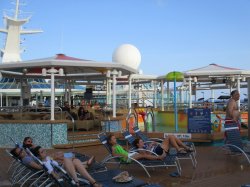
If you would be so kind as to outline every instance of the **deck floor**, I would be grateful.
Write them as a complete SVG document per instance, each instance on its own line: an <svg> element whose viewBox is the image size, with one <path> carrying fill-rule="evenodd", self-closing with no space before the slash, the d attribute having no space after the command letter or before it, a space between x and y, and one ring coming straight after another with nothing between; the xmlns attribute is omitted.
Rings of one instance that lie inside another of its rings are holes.
<svg viewBox="0 0 250 187"><path fill-rule="evenodd" d="M144 171L139 167L123 166L122 169L128 171L131 175L139 178L150 183L156 183L162 186L167 187L180 187L178 186L187 187L207 187L205 186L214 187L235 187L240 186L244 184L250 184L250 166L245 159L241 156L232 156L226 155L224 151L221 148L213 146L197 146L197 156L198 164L196 169L193 169L190 160L185 160L181 161L183 173L181 177L172 177L168 175L176 170L173 168L163 169L153 169L149 170L152 177L148 178ZM6 154L4 149L0 149L0 186L10 186L6 172L10 162L10 158ZM106 149L101 145L96 146L86 147L75 149L75 151L90 155L96 155L96 160L101 161L107 153ZM57 150L49 150L50 153ZM66 151L71 151L69 150L63 150Z"/></svg>

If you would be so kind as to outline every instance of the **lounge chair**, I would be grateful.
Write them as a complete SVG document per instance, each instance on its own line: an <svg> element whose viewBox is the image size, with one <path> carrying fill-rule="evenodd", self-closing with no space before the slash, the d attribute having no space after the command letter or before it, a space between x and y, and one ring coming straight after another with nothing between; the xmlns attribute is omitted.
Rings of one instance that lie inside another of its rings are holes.
<svg viewBox="0 0 250 187"><path fill-rule="evenodd" d="M103 170L99 171L99 170L96 172L92 171L91 175L92 175L94 179L105 186L119 187L119 186L123 185L113 180L112 178L116 176L123 171L117 170ZM55 165L54 166L52 162L52 165L57 173L59 173L59 174L63 180L65 185L68 186L76 186L74 181L70 176L61 166ZM126 187L142 186L146 184L145 182L139 179L135 178L133 178L133 180L129 182L126 183ZM87 180L78 174L78 179L80 183L80 186L88 187L92 187L88 180ZM42 164L42 162L36 157L34 157L38 162ZM85 155L87 159L89 157ZM83 155L80 156L83 157Z"/></svg>
<svg viewBox="0 0 250 187"><path fill-rule="evenodd" d="M51 162L52 167L53 167L55 172L60 176L60 179L58 179L54 178L51 174L50 176L53 180L54 183L59 186L76 186L76 184L72 177L59 165L56 165ZM87 180L78 174L78 179L80 183L81 186L91 186L88 180ZM44 164L38 157L34 156L32 152L28 151L30 150L28 148L27 150L32 157L40 164L43 165L44 170L47 171L47 169Z"/></svg>
<svg viewBox="0 0 250 187"><path fill-rule="evenodd" d="M226 150L228 150L233 154L241 154L245 157L249 164L250 164L250 143L249 141L244 144L241 139L239 128L237 124L235 124L231 123L233 124L225 124L225 143L223 147L225 148L229 148Z"/></svg>
<svg viewBox="0 0 250 187"><path fill-rule="evenodd" d="M6 151L6 152L13 160L10 167L9 166L8 172L10 175L9 179L12 185L13 186L17 185L22 187L23 186L41 186L41 184L45 184L49 179L48 174L43 170L37 170L29 167L23 164L21 160L13 155L7 150Z"/></svg>
<svg viewBox="0 0 250 187"><path fill-rule="evenodd" d="M195 169L197 165L196 154L196 150L194 144L191 142L183 142L188 146L190 146L193 150L193 152L182 153L178 153L176 149L170 149L170 154L178 156L177 157L177 159L182 160L187 159L191 160L193 166ZM141 138L144 142L156 141L157 142L163 142L163 139L155 138L150 138L145 135L136 125L133 129L137 137Z"/></svg>
<svg viewBox="0 0 250 187"><path fill-rule="evenodd" d="M130 157L130 159L132 162L137 164L142 167L148 176L148 177L152 177L151 176L148 171L147 168L165 167L176 167L178 174L181 175L181 168L179 163L175 156L169 156L162 160L145 160L147 159L135 160L135 159ZM122 162L120 158L122 157L112 156L112 151L110 146L108 145L106 133L104 132L103 132L99 134L98 137L100 141L105 147L109 153L108 156L106 156L102 162L105 164L106 163L112 163L117 164L120 166L122 164L129 164L126 162ZM137 150L133 150L134 153ZM156 154L152 152L150 152L153 154Z"/></svg>

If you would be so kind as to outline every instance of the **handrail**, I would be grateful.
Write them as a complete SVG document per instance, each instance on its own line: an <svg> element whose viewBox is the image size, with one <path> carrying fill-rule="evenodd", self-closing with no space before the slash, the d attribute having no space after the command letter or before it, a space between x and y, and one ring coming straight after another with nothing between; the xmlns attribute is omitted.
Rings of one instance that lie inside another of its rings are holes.
<svg viewBox="0 0 250 187"><path fill-rule="evenodd" d="M126 118L126 127L128 131L129 127L129 119L134 116L136 121L136 126L138 126L138 113L136 109L137 108L129 108L129 110L128 114ZM153 122L152 126L153 124L153 131L155 131L155 123L154 125L155 121L154 118L155 118L154 114L153 109L152 107L139 107L142 108L146 108L146 109L145 113L148 120L148 116L151 116ZM147 133L147 120L146 122L144 118L143 117L144 127L144 128Z"/></svg>
<svg viewBox="0 0 250 187"><path fill-rule="evenodd" d="M73 130L73 139L72 144L73 142L72 148L73 152L75 148L75 120L71 114L67 111L63 111L71 118L72 124L73 122L73 127L72 132Z"/></svg>
<svg viewBox="0 0 250 187"><path fill-rule="evenodd" d="M130 126L129 120L133 115L135 119L136 126L138 126L138 116L137 111L133 108L129 108L129 110L128 114L126 118L126 129L129 130L129 124Z"/></svg>
<svg viewBox="0 0 250 187"><path fill-rule="evenodd" d="M153 131L155 131L155 118L154 113L152 107L146 107L146 118L147 116L146 120L148 120L148 116L151 116L152 120L153 124L152 122ZM148 128L147 130L147 121L144 120L145 131L147 132Z"/></svg>

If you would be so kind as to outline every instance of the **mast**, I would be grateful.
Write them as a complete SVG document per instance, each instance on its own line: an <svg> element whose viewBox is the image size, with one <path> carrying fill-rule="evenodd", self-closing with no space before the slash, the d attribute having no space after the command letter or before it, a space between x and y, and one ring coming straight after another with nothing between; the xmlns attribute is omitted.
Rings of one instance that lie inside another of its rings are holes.
<svg viewBox="0 0 250 187"><path fill-rule="evenodd" d="M22 19L18 19L19 11L19 4L20 6L19 0L16 0L16 7L14 16L12 17L5 15L4 16L4 20L6 24L5 28L0 28L0 32L6 34L6 39L4 49L1 49L1 51L2 63L17 62L21 61L21 53L23 52L20 47L20 39L21 35L28 34L34 34L42 32L42 30L25 30L21 27L30 20L30 17Z"/></svg>

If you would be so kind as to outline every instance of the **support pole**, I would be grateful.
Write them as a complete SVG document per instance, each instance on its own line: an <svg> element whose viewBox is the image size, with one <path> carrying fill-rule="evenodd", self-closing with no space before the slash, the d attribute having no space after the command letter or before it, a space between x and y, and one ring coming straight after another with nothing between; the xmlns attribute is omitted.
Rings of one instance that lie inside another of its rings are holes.
<svg viewBox="0 0 250 187"><path fill-rule="evenodd" d="M113 117L116 118L116 74L113 74Z"/></svg>
<svg viewBox="0 0 250 187"><path fill-rule="evenodd" d="M55 101L55 95L54 80L54 75L55 77L53 70L54 70L54 66L53 68L52 66L51 71L52 69L51 74L51 120L54 121L55 120L54 115Z"/></svg>
<svg viewBox="0 0 250 187"><path fill-rule="evenodd" d="M164 111L164 80L161 80L161 110Z"/></svg>
<svg viewBox="0 0 250 187"><path fill-rule="evenodd" d="M192 84L191 83L192 79L190 76L188 80L189 86L189 108L192 108Z"/></svg>

